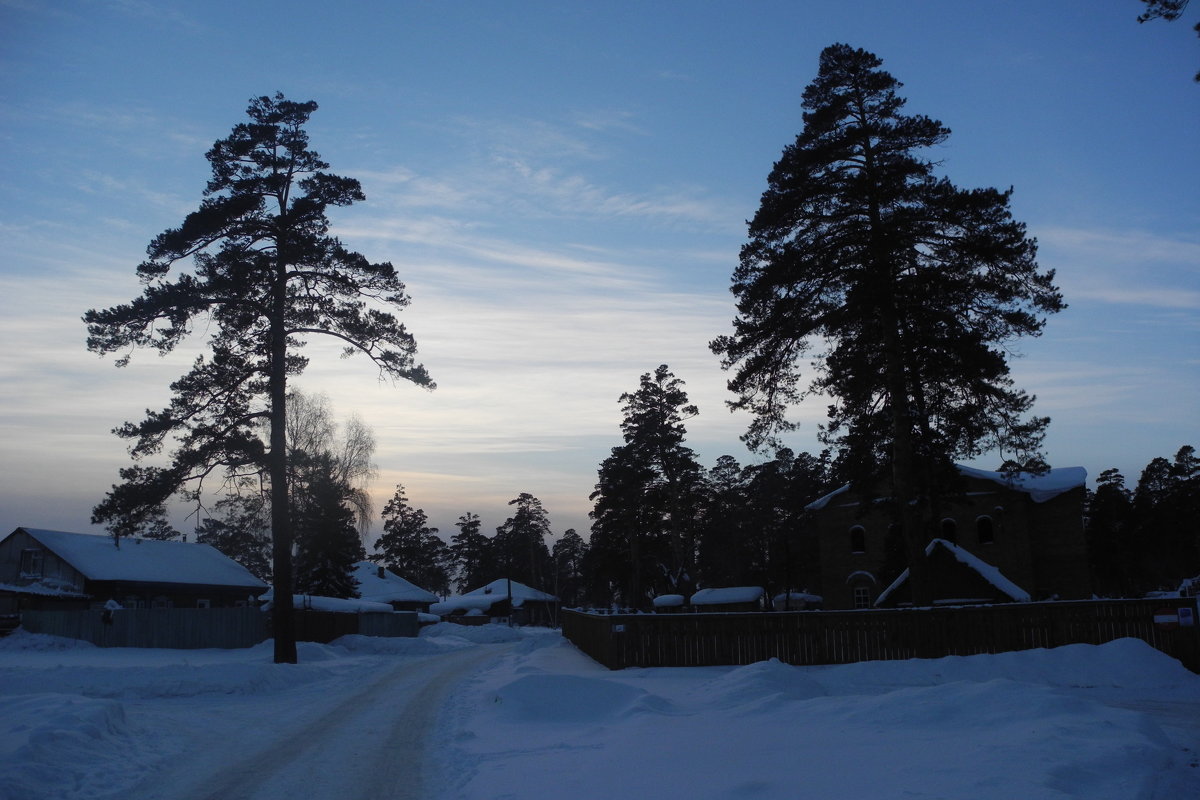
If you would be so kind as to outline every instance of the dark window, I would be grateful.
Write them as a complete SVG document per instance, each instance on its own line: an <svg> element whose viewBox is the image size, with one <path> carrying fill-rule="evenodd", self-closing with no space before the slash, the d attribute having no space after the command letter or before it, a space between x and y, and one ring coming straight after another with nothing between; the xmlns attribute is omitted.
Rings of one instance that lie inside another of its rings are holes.
<svg viewBox="0 0 1200 800"><path fill-rule="evenodd" d="M42 577L43 573L43 551L39 548L23 549L21 555L20 572L22 577Z"/></svg>
<svg viewBox="0 0 1200 800"><path fill-rule="evenodd" d="M986 515L981 515L976 520L976 527L977 539L979 543L984 544L994 543L995 539L995 535L994 524L992 518Z"/></svg>
<svg viewBox="0 0 1200 800"><path fill-rule="evenodd" d="M957 543L957 526L955 520L947 518L942 520L941 525L941 538L953 543Z"/></svg>
<svg viewBox="0 0 1200 800"><path fill-rule="evenodd" d="M865 536L865 529L861 526L855 525L850 530L851 553L866 553Z"/></svg>
<svg viewBox="0 0 1200 800"><path fill-rule="evenodd" d="M870 588L863 586L853 588L853 600L855 609L863 609L871 607L870 594Z"/></svg>

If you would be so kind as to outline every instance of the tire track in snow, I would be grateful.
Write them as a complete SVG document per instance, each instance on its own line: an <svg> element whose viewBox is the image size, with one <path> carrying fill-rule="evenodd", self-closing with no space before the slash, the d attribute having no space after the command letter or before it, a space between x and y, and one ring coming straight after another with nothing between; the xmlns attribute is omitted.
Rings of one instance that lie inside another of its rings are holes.
<svg viewBox="0 0 1200 800"><path fill-rule="evenodd" d="M201 768L187 760L157 775L151 775L127 797L148 800L288 800L329 798L339 800L418 800L423 797L427 739L449 687L484 662L508 651L509 647L479 646L427 659L401 662L314 719L280 733L280 738L264 747L235 751L235 760L221 765L207 763ZM220 748L232 751L230 742L221 742Z"/></svg>

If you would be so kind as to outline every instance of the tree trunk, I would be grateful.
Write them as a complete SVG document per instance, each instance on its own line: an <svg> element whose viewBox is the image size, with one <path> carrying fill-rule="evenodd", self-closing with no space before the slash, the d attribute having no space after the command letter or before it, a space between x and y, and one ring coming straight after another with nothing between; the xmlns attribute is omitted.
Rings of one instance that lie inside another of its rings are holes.
<svg viewBox="0 0 1200 800"><path fill-rule="evenodd" d="M286 265L281 251L278 262L270 328L270 451L268 464L271 484L274 601L272 615L275 663L297 663L293 601L292 530L288 486L286 436Z"/></svg>

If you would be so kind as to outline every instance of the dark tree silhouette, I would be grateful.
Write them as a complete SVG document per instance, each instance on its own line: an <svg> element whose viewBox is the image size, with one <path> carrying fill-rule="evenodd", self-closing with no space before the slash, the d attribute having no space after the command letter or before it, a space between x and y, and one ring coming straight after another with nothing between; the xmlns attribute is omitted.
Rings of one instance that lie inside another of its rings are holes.
<svg viewBox="0 0 1200 800"><path fill-rule="evenodd" d="M452 561L456 572L456 586L461 593L484 585L503 576L495 562L491 540L481 532L481 518L476 514L468 511L457 520L455 525L460 531L452 537L450 548Z"/></svg>
<svg viewBox="0 0 1200 800"><path fill-rule="evenodd" d="M564 606L571 607L578 605L582 601L584 590L584 564L587 553L587 544L574 529L568 529L559 540L555 542L552 548L552 557L555 569L555 582L552 590Z"/></svg>
<svg viewBox="0 0 1200 800"><path fill-rule="evenodd" d="M934 119L901 114L905 101L895 93L900 85L871 53L839 43L821 52L817 79L803 93L804 128L774 166L733 277L738 312L733 334L717 338L710 345L734 374L728 386L738 397L729 406L754 414L746 440L753 448L773 443L778 432L795 427L785 419L786 409L812 391L832 398L822 440L841 449L840 461L859 482L879 480L878 464L890 467L892 490L902 521L916 602L924 602L924 549L933 508L953 477L952 458L970 458L998 447L1020 465L1044 466L1038 453L1047 418L1024 419L1034 398L1012 387L1004 346L1016 337L1040 334L1046 315L1064 307L1051 273L1037 271L1035 244L1008 212L1009 193L992 189L962 190L934 174L935 165L918 152L944 143L950 131ZM824 340L815 378L806 391L800 386L800 364L815 340Z"/></svg>
<svg viewBox="0 0 1200 800"><path fill-rule="evenodd" d="M271 557L270 512L264 497L261 493L229 494L215 505L215 514L203 520L196 528L196 542L209 544L239 563L260 579L269 582L271 578Z"/></svg>
<svg viewBox="0 0 1200 800"><path fill-rule="evenodd" d="M522 493L508 503L517 509L503 524L497 527L496 534L491 541L491 548L498 568L504 571L503 577L519 581L535 589L547 591L552 576L550 551L545 543L551 532L548 515L539 499L528 493Z"/></svg>
<svg viewBox="0 0 1200 800"><path fill-rule="evenodd" d="M347 502L349 488L339 476L337 466L332 458L323 455L305 466L305 493L294 499L294 520L296 547L295 567L297 592L328 597L349 598L359 596L358 586L353 574L355 564L366 557L355 523L355 512Z"/></svg>
<svg viewBox="0 0 1200 800"><path fill-rule="evenodd" d="M1189 4L1189 0L1140 0L1145 6L1143 13L1137 17L1137 22L1142 23L1156 19L1171 21L1177 20L1183 13ZM1200 22L1192 28L1200 36ZM1200 82L1200 71L1194 77L1195 82Z"/></svg>
<svg viewBox="0 0 1200 800"><path fill-rule="evenodd" d="M126 365L132 348L149 347L166 354L197 328L211 332L208 355L197 358L191 370L173 384L171 405L114 431L131 442L134 459L158 453L171 438L177 442L167 467L135 465L121 470L122 480L92 512L95 522L133 526L184 486L195 486L214 473L229 475L266 469L270 481L276 610L273 616L276 662L296 662L290 598L293 588L292 533L288 510L286 415L288 378L302 372L308 361L300 352L308 335L325 335L341 341L347 354L364 353L386 378L407 380L433 388L425 369L414 362L416 343L392 312L409 304L403 285L390 263L372 263L328 234L327 207L349 205L364 198L358 181L327 173L328 164L309 148L305 124L318 105L289 101L281 94L251 100L248 121L238 125L206 154L213 171L200 208L148 245L149 258L136 269L146 289L133 303L86 313L89 349L100 354L123 352L116 364ZM269 441L260 438L263 420L269 421Z"/></svg>
<svg viewBox="0 0 1200 800"><path fill-rule="evenodd" d="M429 526L425 511L410 505L403 486L398 485L395 494L385 507L383 513L383 534L375 544L376 554L371 557L386 566L392 572L430 591L443 596L449 593L450 573L452 561L450 549L438 535L438 529Z"/></svg>
<svg viewBox="0 0 1200 800"><path fill-rule="evenodd" d="M627 604L640 607L648 601L648 593L685 592L692 583L703 476L693 451L684 445L685 421L699 412L689 401L682 382L663 364L652 373L642 374L637 392L621 394L623 446L613 448L612 453L601 465L593 500L592 547L599 547L598 555L609 554L610 565L619 565L618 554L625 550L630 571L623 598Z"/></svg>

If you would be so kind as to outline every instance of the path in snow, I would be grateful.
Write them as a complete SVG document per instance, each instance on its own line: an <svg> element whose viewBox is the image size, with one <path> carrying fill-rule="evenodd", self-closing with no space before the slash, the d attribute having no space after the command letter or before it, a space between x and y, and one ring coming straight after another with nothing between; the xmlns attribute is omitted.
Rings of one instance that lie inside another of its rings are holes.
<svg viewBox="0 0 1200 800"><path fill-rule="evenodd" d="M291 716L279 714L282 729L270 740L256 745L236 736L205 743L205 747L182 756L164 771L152 774L123 796L131 800L286 800L312 798L416 800L424 796L424 767L428 737L448 688L486 660L496 658L509 648L471 648L429 658L401 661L356 692L312 715Z"/></svg>

